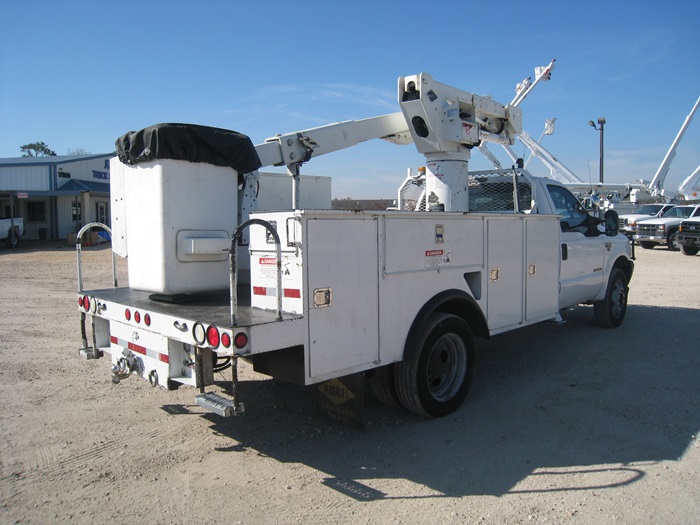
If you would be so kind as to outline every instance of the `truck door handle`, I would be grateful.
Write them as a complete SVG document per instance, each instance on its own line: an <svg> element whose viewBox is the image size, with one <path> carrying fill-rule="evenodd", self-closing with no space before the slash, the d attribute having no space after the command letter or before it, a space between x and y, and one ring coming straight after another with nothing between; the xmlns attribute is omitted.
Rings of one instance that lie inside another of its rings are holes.
<svg viewBox="0 0 700 525"><path fill-rule="evenodd" d="M568 247L565 243L561 245L562 255L562 260L564 261L568 259Z"/></svg>

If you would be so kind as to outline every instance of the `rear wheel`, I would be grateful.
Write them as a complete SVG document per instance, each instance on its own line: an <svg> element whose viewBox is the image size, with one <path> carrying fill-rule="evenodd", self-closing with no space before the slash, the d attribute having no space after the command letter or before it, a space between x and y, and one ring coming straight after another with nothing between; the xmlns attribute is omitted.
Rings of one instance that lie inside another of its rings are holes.
<svg viewBox="0 0 700 525"><path fill-rule="evenodd" d="M369 381L372 391L379 401L392 408L402 408L396 389L394 379L394 365L390 364L372 370L369 376Z"/></svg>
<svg viewBox="0 0 700 525"><path fill-rule="evenodd" d="M397 363L394 368L396 389L401 404L408 410L422 417L439 417L449 414L458 408L465 399L472 382L475 353L474 339L469 325L461 318L451 314L439 312L432 315L426 323L417 343L417 354L413 358Z"/></svg>
<svg viewBox="0 0 700 525"><path fill-rule="evenodd" d="M697 254L700 249L700 248L687 246L684 245L680 245L680 249L683 254L685 255L692 256Z"/></svg>
<svg viewBox="0 0 700 525"><path fill-rule="evenodd" d="M612 328L618 327L623 321L626 313L628 293L628 284L626 274L621 270L616 268L612 270L605 298L593 304L596 321L603 327Z"/></svg>
<svg viewBox="0 0 700 525"><path fill-rule="evenodd" d="M640 241L639 244L643 249L653 249L655 245L655 243L647 241Z"/></svg>
<svg viewBox="0 0 700 525"><path fill-rule="evenodd" d="M675 230L669 234L667 239L667 243L666 243L669 250L674 251L678 251L679 249L678 238L678 230Z"/></svg>

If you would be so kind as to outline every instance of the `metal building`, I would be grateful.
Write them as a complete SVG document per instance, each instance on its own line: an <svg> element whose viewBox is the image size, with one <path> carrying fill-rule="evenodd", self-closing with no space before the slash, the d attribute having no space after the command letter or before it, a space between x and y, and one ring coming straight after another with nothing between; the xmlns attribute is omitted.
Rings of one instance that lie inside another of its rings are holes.
<svg viewBox="0 0 700 525"><path fill-rule="evenodd" d="M0 159L0 216L6 218L12 215L24 218L25 239L67 239L68 235L76 232L85 224L96 221L110 225L109 160L115 153L71 156L22 157Z"/></svg>

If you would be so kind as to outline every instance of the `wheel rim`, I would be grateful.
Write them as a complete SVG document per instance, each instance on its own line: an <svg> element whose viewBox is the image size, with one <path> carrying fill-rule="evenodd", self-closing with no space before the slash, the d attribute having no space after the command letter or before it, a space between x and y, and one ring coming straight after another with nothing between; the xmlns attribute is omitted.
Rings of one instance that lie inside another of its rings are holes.
<svg viewBox="0 0 700 525"><path fill-rule="evenodd" d="M611 313L614 318L618 318L624 311L626 304L626 290L624 285L622 281L616 280L613 287L611 297Z"/></svg>
<svg viewBox="0 0 700 525"><path fill-rule="evenodd" d="M672 237L671 240L671 245L673 249L677 250L679 249L678 238L678 234L679 233L675 232Z"/></svg>
<svg viewBox="0 0 700 525"><path fill-rule="evenodd" d="M447 401L453 398L460 389L466 375L467 365L467 350L464 341L456 334L445 334L436 342L431 351L428 362L427 373L427 383L431 396L438 401Z"/></svg>

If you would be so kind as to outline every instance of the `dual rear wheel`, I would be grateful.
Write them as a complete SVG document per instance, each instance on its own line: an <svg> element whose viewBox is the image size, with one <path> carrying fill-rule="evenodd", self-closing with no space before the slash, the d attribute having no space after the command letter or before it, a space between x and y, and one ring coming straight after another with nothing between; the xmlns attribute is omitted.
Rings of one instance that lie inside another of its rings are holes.
<svg viewBox="0 0 700 525"><path fill-rule="evenodd" d="M430 316L425 324L417 341L413 357L397 363L375 370L370 383L375 395L388 406L402 407L422 417L441 417L453 412L462 404L470 388L473 376L475 353L474 337L468 324L458 316L442 312L436 312Z"/></svg>

